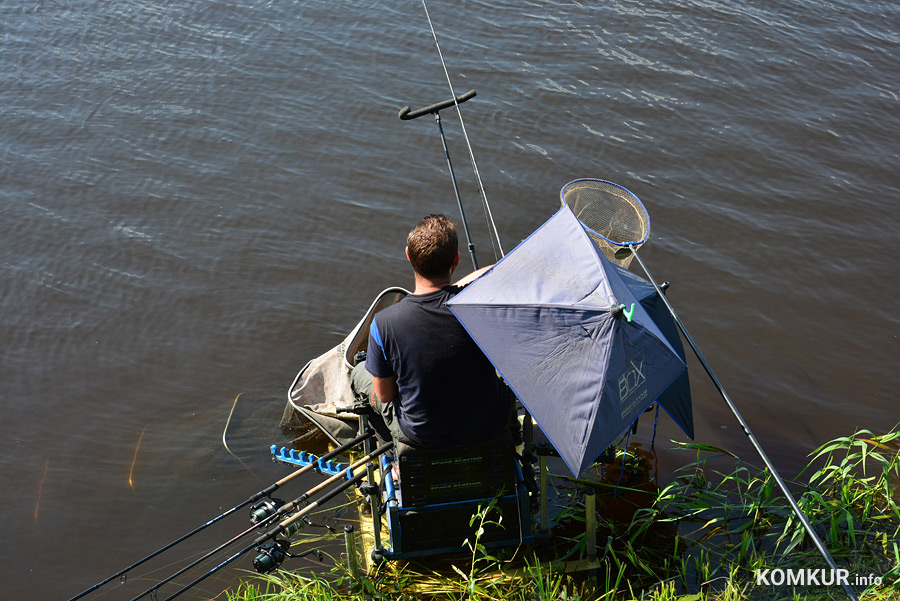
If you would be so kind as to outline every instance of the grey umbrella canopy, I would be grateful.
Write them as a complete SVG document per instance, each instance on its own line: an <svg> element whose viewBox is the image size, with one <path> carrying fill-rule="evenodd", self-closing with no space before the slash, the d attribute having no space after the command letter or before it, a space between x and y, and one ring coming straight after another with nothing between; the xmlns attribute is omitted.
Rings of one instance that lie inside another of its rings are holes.
<svg viewBox="0 0 900 601"><path fill-rule="evenodd" d="M581 474L635 419L687 370L682 355L671 344L624 279L621 270L604 257L568 206L562 209L498 263L447 303L451 310L496 367L576 476ZM670 415L691 416L687 394L688 411L669 411Z"/></svg>
<svg viewBox="0 0 900 601"><path fill-rule="evenodd" d="M622 279L635 295L681 359L685 361L685 353L677 325L660 297L651 283L625 268L614 265ZM694 429L689 377L686 370L657 398L657 402L673 419L682 429L689 438L694 439Z"/></svg>

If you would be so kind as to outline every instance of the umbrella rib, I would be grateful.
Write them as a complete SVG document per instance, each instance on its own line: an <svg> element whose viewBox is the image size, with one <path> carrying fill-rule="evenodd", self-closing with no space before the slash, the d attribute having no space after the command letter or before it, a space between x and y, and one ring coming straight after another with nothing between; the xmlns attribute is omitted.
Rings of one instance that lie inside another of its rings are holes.
<svg viewBox="0 0 900 601"><path fill-rule="evenodd" d="M508 304L482 303L447 303L452 305L488 308L496 307L497 308L508 308L512 307L519 308L553 308L571 310L576 310L606 313L610 312L613 306L605 307L586 307L573 304L559 303L512 303Z"/></svg>

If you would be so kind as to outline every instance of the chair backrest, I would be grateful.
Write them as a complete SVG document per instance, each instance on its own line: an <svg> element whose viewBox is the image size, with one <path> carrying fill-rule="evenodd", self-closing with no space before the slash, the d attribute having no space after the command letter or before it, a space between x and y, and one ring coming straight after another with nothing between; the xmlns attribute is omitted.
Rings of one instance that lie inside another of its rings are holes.
<svg viewBox="0 0 900 601"><path fill-rule="evenodd" d="M402 499L404 507L416 507L474 499L491 498L502 491L506 494L514 494L516 485L514 449L512 437L506 430L502 435L487 442L462 448L428 449L398 445L397 454L399 458Z"/></svg>
<svg viewBox="0 0 900 601"><path fill-rule="evenodd" d="M398 287L391 287L381 292L372 303L361 320L344 340L344 361L348 369L352 369L356 364L356 355L359 351L367 350L369 329L376 313L398 302L411 293L405 289Z"/></svg>

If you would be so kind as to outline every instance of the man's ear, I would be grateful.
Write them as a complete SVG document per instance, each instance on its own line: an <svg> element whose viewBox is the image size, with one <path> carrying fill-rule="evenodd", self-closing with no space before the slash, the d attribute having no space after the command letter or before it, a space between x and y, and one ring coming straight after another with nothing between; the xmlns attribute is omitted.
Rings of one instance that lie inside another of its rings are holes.
<svg viewBox="0 0 900 601"><path fill-rule="evenodd" d="M405 248L405 254L408 261L410 260L409 255L409 249L407 245Z"/></svg>
<svg viewBox="0 0 900 601"><path fill-rule="evenodd" d="M459 264L460 260L460 254L458 250L451 264L449 271L449 274L452 278L452 276Z"/></svg>

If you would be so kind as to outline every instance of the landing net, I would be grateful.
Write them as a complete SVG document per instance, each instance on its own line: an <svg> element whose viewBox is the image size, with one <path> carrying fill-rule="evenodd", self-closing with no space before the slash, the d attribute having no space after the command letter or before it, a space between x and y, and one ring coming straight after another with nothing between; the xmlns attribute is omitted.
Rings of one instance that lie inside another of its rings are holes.
<svg viewBox="0 0 900 601"><path fill-rule="evenodd" d="M623 187L608 181L593 179L579 179L566 184L561 190L560 195L561 203L570 207L576 216L585 227L599 248L610 261L627 268L634 256L628 247L639 248L646 240L649 234L649 217L645 208L636 195Z"/></svg>

